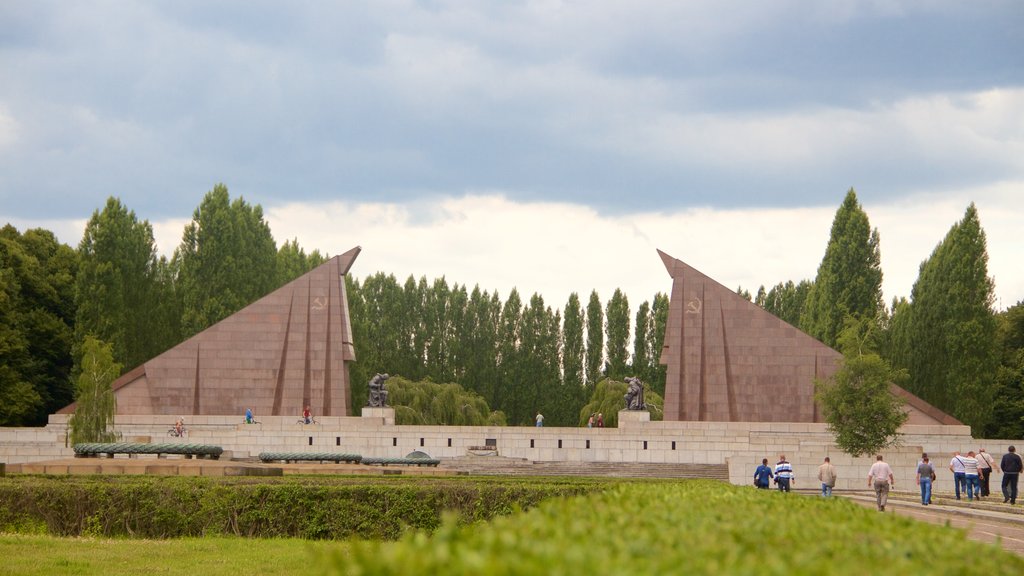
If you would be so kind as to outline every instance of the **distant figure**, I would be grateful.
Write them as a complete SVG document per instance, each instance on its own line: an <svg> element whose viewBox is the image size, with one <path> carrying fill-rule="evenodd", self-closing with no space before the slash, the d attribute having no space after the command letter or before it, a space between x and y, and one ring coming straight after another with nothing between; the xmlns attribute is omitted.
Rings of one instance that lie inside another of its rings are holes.
<svg viewBox="0 0 1024 576"><path fill-rule="evenodd" d="M821 482L821 495L824 497L828 497L832 495L832 491L835 485L837 478L837 472L835 467L831 463L829 457L825 457L824 462L819 468L818 477Z"/></svg>
<svg viewBox="0 0 1024 576"><path fill-rule="evenodd" d="M950 463L949 468L954 476L955 494L956 500L961 500L961 492L966 492L966 474L964 460L959 451L954 451Z"/></svg>
<svg viewBox="0 0 1024 576"><path fill-rule="evenodd" d="M385 387L385 382L390 376L385 373L377 373L368 384L369 392L368 407L386 407L388 393Z"/></svg>
<svg viewBox="0 0 1024 576"><path fill-rule="evenodd" d="M252 408L247 408L245 412L245 422L246 424L250 424L254 423Z"/></svg>
<svg viewBox="0 0 1024 576"><path fill-rule="evenodd" d="M967 497L968 501L972 501L975 496L980 497L980 483L978 466L978 462L973 451L969 451L967 457L962 458L965 470L965 479L967 491Z"/></svg>
<svg viewBox="0 0 1024 576"><path fill-rule="evenodd" d="M643 383L639 378L633 377L628 377L624 380L628 385L627 391L624 397L626 410L645 410L646 406L643 393L644 389Z"/></svg>
<svg viewBox="0 0 1024 576"><path fill-rule="evenodd" d="M177 437L182 437L185 432L184 425L184 421L183 417L179 417L175 422L174 427L170 432L170 435Z"/></svg>
<svg viewBox="0 0 1024 576"><path fill-rule="evenodd" d="M587 422L587 426L588 428L592 428L594 424L594 414L591 414Z"/></svg>
<svg viewBox="0 0 1024 576"><path fill-rule="evenodd" d="M893 472L890 466L884 461L882 456L878 455L875 462L869 470L868 479L868 486L874 488L876 495L876 502L879 511L884 512L889 491L894 484Z"/></svg>
<svg viewBox="0 0 1024 576"><path fill-rule="evenodd" d="M759 489L768 489L770 485L770 481L774 475L770 466L769 468L767 458L763 458L761 464L755 469L754 476L754 485Z"/></svg>
<svg viewBox="0 0 1024 576"><path fill-rule="evenodd" d="M922 501L922 505L929 505L931 501L932 482L935 475L933 466L930 463L926 453L917 468L916 481L920 487Z"/></svg>
<svg viewBox="0 0 1024 576"><path fill-rule="evenodd" d="M544 419L543 415L539 412L536 414L535 421L535 426L538 427L543 427L543 423Z"/></svg>
<svg viewBox="0 0 1024 576"><path fill-rule="evenodd" d="M994 469L997 473L999 469L995 462L993 457L986 452L985 448L981 447L976 457L978 461L979 468L980 492L980 497L990 497L990 478Z"/></svg>
<svg viewBox="0 0 1024 576"><path fill-rule="evenodd" d="M310 408L311 407L307 405L303 410L302 417L304 424L311 424L313 420Z"/></svg>
<svg viewBox="0 0 1024 576"><path fill-rule="evenodd" d="M598 428L603 428L604 424L603 413L599 413L597 417L597 419L596 424Z"/></svg>
<svg viewBox="0 0 1024 576"><path fill-rule="evenodd" d="M791 485L795 483L795 475L793 472L792 466L786 459L785 454L779 455L779 461L775 467L775 478L778 488L782 492L790 492Z"/></svg>
<svg viewBox="0 0 1024 576"><path fill-rule="evenodd" d="M1018 493L1018 483L1019 475L1024 465L1020 456L1015 453L1015 447L1011 444L1008 449L1008 453L1003 455L1000 464L1003 473L1002 486L1002 490L1004 497L1004 503L1009 502L1011 505L1015 503Z"/></svg>

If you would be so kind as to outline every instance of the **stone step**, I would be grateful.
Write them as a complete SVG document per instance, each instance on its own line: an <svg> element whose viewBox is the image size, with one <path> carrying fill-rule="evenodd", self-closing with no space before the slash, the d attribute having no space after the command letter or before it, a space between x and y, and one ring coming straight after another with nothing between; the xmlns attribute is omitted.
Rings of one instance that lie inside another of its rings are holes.
<svg viewBox="0 0 1024 576"><path fill-rule="evenodd" d="M481 475L527 475L550 476L598 476L621 477L677 478L702 478L729 481L728 466L724 464L677 464L655 463L589 462L532 462L516 459L505 459L498 457L489 458L460 458L444 460L441 467Z"/></svg>

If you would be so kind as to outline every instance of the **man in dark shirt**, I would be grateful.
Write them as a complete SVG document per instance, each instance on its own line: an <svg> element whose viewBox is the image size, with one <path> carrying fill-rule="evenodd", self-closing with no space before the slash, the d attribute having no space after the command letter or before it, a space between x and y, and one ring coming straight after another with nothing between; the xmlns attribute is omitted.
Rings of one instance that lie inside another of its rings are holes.
<svg viewBox="0 0 1024 576"><path fill-rule="evenodd" d="M1012 444L1008 449L1008 453L1003 456L1000 464L1003 474L1002 484L1001 484L1004 497L1004 503L1008 502L1014 505L1018 494L1018 481L1019 475L1024 467L1020 456L1015 453L1015 448Z"/></svg>

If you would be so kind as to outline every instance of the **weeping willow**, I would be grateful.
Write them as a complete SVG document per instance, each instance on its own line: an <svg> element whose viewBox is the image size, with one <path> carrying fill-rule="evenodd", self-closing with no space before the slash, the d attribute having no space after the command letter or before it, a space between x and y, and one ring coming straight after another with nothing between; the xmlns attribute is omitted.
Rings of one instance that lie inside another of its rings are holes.
<svg viewBox="0 0 1024 576"><path fill-rule="evenodd" d="M388 402L395 410L396 425L464 425L469 426L506 425L505 415L499 411L492 411L483 397L454 383L438 384L428 380L413 382L399 376L393 376L387 382Z"/></svg>
<svg viewBox="0 0 1024 576"><path fill-rule="evenodd" d="M113 361L112 345L91 336L87 336L82 347L82 370L76 382L76 410L69 420L71 444L90 442L111 442L117 440L117 435L113 430L116 401L111 385L121 372L121 365Z"/></svg>

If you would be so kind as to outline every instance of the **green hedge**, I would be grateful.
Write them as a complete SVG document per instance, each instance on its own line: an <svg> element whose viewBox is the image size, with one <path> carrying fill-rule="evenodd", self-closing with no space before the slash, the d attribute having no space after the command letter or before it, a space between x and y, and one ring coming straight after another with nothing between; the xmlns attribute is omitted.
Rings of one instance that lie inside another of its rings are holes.
<svg viewBox="0 0 1024 576"><path fill-rule="evenodd" d="M547 574L749 574L753 575L836 574L1019 574L1024 568L1024 559L987 544L967 540L964 531L924 523L868 509L841 498L822 499L735 486L708 481L685 481L671 484L623 484L591 495L547 501L527 513L497 518L483 526L465 527L452 518L431 534L411 532L397 542L356 542L345 552L324 559L330 573L357 576L402 574L491 576Z"/></svg>
<svg viewBox="0 0 1024 576"><path fill-rule="evenodd" d="M252 537L269 537L394 539L410 529L431 531L439 526L443 512L451 512L459 523L472 523L533 506L549 498L581 494L611 485L607 482L576 480L431 479L307 477L245 479L237 478L111 476L19 476L0 479L0 531L44 533L62 536L88 536L160 538L222 534Z"/></svg>

